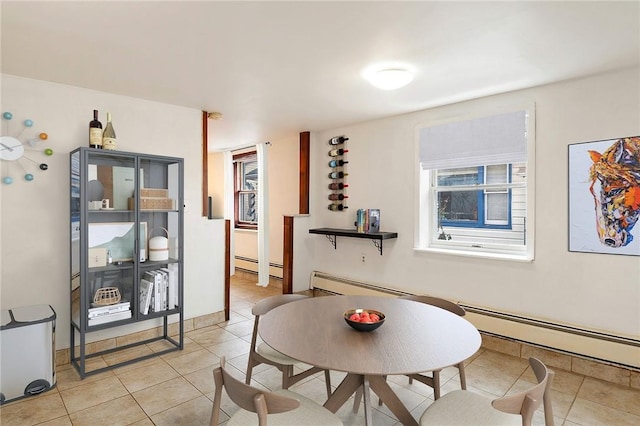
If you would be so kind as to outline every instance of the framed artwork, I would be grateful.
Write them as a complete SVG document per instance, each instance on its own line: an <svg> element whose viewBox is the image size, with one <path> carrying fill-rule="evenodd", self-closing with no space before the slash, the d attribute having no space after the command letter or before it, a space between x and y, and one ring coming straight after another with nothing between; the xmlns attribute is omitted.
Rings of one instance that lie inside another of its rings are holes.
<svg viewBox="0 0 640 426"><path fill-rule="evenodd" d="M589 142L569 145L568 159L569 183L569 251L630 255L640 256L640 226L635 226L640 216L640 136Z"/></svg>
<svg viewBox="0 0 640 426"><path fill-rule="evenodd" d="M114 222L112 223L90 223L88 235L88 248L104 248L110 251L114 262L117 261L132 261L134 257L133 250L135 246L135 222ZM141 245L140 249L147 253L147 222L141 222L139 240Z"/></svg>

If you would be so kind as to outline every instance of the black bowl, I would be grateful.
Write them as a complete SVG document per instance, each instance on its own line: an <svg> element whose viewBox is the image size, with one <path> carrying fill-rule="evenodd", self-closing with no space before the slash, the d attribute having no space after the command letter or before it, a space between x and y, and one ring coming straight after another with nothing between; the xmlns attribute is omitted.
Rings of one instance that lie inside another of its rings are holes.
<svg viewBox="0 0 640 426"><path fill-rule="evenodd" d="M385 319L385 315L381 312L376 310L370 309L363 309L359 308L357 309L353 309L347 310L344 314L344 319L350 326L356 330L361 331L372 331L378 328L383 324ZM348 318L355 313L361 314L364 312L371 314L375 314L379 316L379 321L372 323L368 323L353 321Z"/></svg>

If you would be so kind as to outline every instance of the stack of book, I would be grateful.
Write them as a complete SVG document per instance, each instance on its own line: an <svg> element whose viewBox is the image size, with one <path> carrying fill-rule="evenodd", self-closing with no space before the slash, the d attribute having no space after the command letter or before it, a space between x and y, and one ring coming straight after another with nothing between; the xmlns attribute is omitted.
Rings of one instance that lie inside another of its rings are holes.
<svg viewBox="0 0 640 426"><path fill-rule="evenodd" d="M380 226L380 209L358 209L356 213L356 220L355 225L358 233L374 233L379 232Z"/></svg>
<svg viewBox="0 0 640 426"><path fill-rule="evenodd" d="M93 307L88 309L88 325L91 326L102 324L114 321L131 318L132 314L130 308L130 302L126 301L121 302L109 305L98 305L92 304Z"/></svg>
<svg viewBox="0 0 640 426"><path fill-rule="evenodd" d="M140 313L147 316L149 313L175 309L178 305L178 286L177 265L169 265L169 267L145 272L140 284Z"/></svg>

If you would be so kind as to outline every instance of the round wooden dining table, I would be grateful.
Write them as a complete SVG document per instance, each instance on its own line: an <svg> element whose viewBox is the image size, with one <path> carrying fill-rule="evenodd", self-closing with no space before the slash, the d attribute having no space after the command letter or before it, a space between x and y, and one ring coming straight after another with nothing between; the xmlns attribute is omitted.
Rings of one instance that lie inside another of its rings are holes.
<svg viewBox="0 0 640 426"><path fill-rule="evenodd" d="M481 338L477 329L465 319L443 309L415 301L383 296L342 296L336 295L304 299L279 306L260 318L259 331L261 338L274 349L302 362L325 369L347 372L346 376L324 405L334 413L359 389L363 389L366 425L372 425L369 387L404 425L417 425L416 421L392 390L384 377L388 375L407 375L437 370L457 364L473 355L480 348ZM384 324L374 331L360 332L350 327L343 318L344 311L355 308L365 308L381 311L386 317Z"/></svg>

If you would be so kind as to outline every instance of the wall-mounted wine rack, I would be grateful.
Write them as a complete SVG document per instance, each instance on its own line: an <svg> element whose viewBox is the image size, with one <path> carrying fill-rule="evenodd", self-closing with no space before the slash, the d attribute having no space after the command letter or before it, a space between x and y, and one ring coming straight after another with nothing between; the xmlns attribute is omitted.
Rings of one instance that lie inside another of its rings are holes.
<svg viewBox="0 0 640 426"><path fill-rule="evenodd" d="M332 192L328 195L328 199L332 202L328 205L328 209L332 211L342 211L348 208L346 201L348 197L345 193L345 189L349 186L346 182L346 177L348 174L345 170L345 166L348 162L345 155L348 151L345 144L348 139L345 135L332 137L328 142L331 148L328 154L330 158L328 165L330 169L328 176L331 181L328 187Z"/></svg>

